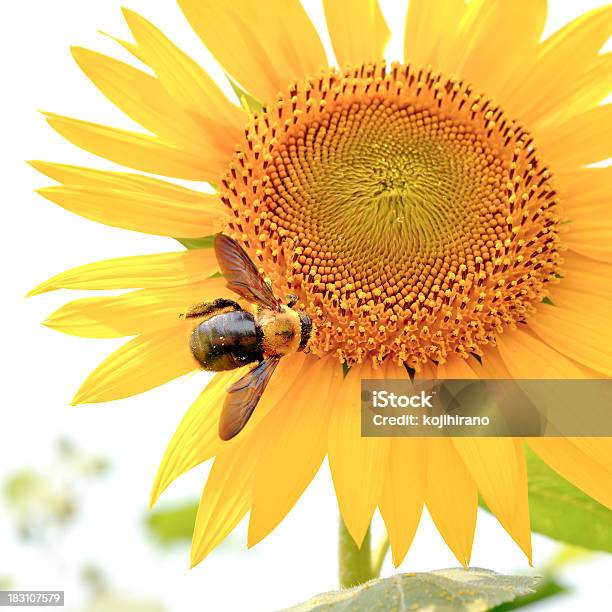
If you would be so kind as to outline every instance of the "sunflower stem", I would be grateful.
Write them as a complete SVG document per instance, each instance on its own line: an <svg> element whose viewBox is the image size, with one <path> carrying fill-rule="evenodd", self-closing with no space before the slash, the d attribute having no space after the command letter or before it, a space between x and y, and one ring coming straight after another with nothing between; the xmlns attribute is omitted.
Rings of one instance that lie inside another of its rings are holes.
<svg viewBox="0 0 612 612"><path fill-rule="evenodd" d="M348 531L341 517L340 516L339 522L338 543L339 577L340 587L345 588L354 587L375 577L373 570L370 529L368 529L361 546L359 548Z"/></svg>
<svg viewBox="0 0 612 612"><path fill-rule="evenodd" d="M390 547L390 542L387 534L382 540L374 551L372 561L373 566L372 569L373 577L379 577L386 557Z"/></svg>

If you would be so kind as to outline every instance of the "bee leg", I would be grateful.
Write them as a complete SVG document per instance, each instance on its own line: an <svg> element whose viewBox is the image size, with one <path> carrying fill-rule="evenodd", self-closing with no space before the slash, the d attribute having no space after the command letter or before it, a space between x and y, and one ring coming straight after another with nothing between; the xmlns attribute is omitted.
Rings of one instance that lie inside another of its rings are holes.
<svg viewBox="0 0 612 612"><path fill-rule="evenodd" d="M298 297L294 294L290 293L286 295L287 305L290 309L291 308L297 303L298 299Z"/></svg>
<svg viewBox="0 0 612 612"><path fill-rule="evenodd" d="M238 311L242 310L241 306L236 302L232 300L224 298L219 298L212 301L197 304L189 308L186 312L179 315L182 318L190 319L191 318L209 318L214 315L233 310Z"/></svg>

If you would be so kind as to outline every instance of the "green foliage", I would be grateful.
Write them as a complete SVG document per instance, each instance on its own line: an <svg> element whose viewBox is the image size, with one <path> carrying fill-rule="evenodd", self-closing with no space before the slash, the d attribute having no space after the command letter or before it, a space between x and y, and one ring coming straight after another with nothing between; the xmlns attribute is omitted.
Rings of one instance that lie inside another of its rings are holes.
<svg viewBox="0 0 612 612"><path fill-rule="evenodd" d="M338 612L342 610L358 610L362 612L385 610L393 610L400 612L411 610L467 610L475 612L488 610L497 605L514 600L516 597L533 593L539 578L531 576L504 576L488 570L477 568L466 569L454 568L425 573L398 574L388 578L372 580L353 588L321 594L298 606L290 608L291 612Z"/></svg>
<svg viewBox="0 0 612 612"><path fill-rule="evenodd" d="M109 470L109 464L105 459L83 451L68 439L59 439L56 445L54 463L42 473L29 468L25 468L7 475L1 493L13 524L19 536L30 541L44 542L53 529L68 526L75 517L78 509L78 491L83 484L103 475Z"/></svg>
<svg viewBox="0 0 612 612"><path fill-rule="evenodd" d="M198 506L197 502L187 502L171 507L152 511L146 517L146 524L149 532L153 539L162 545L171 545L177 543L187 543L191 541Z"/></svg>
<svg viewBox="0 0 612 612"><path fill-rule="evenodd" d="M32 470L25 469L9 475L4 486L4 500L12 523L18 535L25 540L36 541L43 541L47 532L53 528L66 526L73 520L76 512L76 500L73 489L60 483L54 482L46 476Z"/></svg>
<svg viewBox="0 0 612 612"><path fill-rule="evenodd" d="M215 235L211 235L198 238L174 238L179 242L188 249L212 248Z"/></svg>
<svg viewBox="0 0 612 612"><path fill-rule="evenodd" d="M228 75L226 75L232 87L238 98L243 109L248 113L261 112L263 108L262 104L244 90Z"/></svg>
<svg viewBox="0 0 612 612"><path fill-rule="evenodd" d="M92 455L83 451L79 448L70 440L63 438L58 441L56 446L58 458L71 473L74 478L93 478L101 476L105 474L109 471L110 467L109 461L103 457Z"/></svg>
<svg viewBox="0 0 612 612"><path fill-rule="evenodd" d="M535 592L517 598L511 602L504 603L494 608L494 612L504 612L508 610L513 610L546 600L552 597L556 597L570 593L571 591L568 587L558 581L557 575L561 569L565 569L570 565L592 557L595 553L584 549L565 545L560 548L553 558L546 563L542 570L544 576L541 582L539 583Z"/></svg>
<svg viewBox="0 0 612 612"><path fill-rule="evenodd" d="M513 601L504 603L491 609L495 612L504 612L517 609L560 595L567 593L568 589L550 577L539 584L536 591L532 593L518 597Z"/></svg>
<svg viewBox="0 0 612 612"><path fill-rule="evenodd" d="M590 497L571 484L549 467L530 449L526 446L526 457L529 479L529 501L532 530L563 542L592 550L612 552L612 511Z"/></svg>
<svg viewBox="0 0 612 612"><path fill-rule="evenodd" d="M590 550L612 552L612 511L584 493L562 477L539 458L529 447L525 445L526 460L528 473L528 484L531 530L564 543ZM480 497L479 504L488 511L486 504Z"/></svg>
<svg viewBox="0 0 612 612"><path fill-rule="evenodd" d="M14 584L13 580L11 577L4 575L0 575L0 590L10 590L13 588Z"/></svg>
<svg viewBox="0 0 612 612"><path fill-rule="evenodd" d="M23 470L10 474L5 484L4 491L5 502L10 505L21 503L24 499L28 498L37 493L44 485L45 480L43 476L29 469Z"/></svg>
<svg viewBox="0 0 612 612"><path fill-rule="evenodd" d="M378 577L379 573L374 573L373 560L371 550L371 534L369 528L360 547L358 547L346 527L341 516L339 519L339 538L338 542L339 560L339 580L340 586L344 588L356 586L369 580Z"/></svg>

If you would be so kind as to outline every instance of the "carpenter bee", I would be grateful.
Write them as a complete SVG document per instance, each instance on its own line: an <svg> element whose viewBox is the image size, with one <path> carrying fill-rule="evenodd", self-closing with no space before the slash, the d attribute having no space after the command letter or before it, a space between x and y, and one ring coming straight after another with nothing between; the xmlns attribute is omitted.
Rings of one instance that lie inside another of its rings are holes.
<svg viewBox="0 0 612 612"><path fill-rule="evenodd" d="M258 362L247 374L228 388L219 423L219 435L224 440L230 440L243 429L257 405L279 361L283 356L304 350L307 346L312 332L312 320L307 314L291 309L297 301L297 296L288 295L286 306L277 299L247 254L237 242L226 235L217 234L214 242L215 254L228 288L255 306L255 315L245 310L235 301L222 298L192 306L183 316L187 318L204 318L193 331L190 340L190 347L195 358L205 370L218 371L235 369L254 362Z"/></svg>

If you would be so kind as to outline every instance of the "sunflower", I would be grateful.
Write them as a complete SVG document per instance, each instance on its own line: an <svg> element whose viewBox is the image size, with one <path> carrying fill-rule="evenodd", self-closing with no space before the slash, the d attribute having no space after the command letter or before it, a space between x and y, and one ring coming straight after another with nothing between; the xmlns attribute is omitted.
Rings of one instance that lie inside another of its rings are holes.
<svg viewBox="0 0 612 612"><path fill-rule="evenodd" d="M612 268L612 167L584 167L610 157L612 105L599 105L609 92L612 54L598 54L612 30L612 7L591 11L542 41L547 6L544 1L410 0L407 13L403 64L382 60L390 32L375 0L323 0L325 16L338 67L330 66L320 38L299 1L178 0L183 13L234 84L242 105L232 104L206 72L142 16L124 11L134 42L115 40L139 62L139 68L90 50L73 48L75 60L99 90L146 131L128 131L49 113L47 122L68 141L94 154L146 174L97 170L37 161L32 165L59 184L39 190L44 197L68 210L103 224L180 239L188 250L107 260L71 269L41 284L32 294L58 289L130 290L117 295L79 299L59 308L45 324L66 333L94 338L133 337L86 378L73 403L103 402L137 394L197 369L187 341L194 323L177 317L195 303L228 295L207 236L222 231L241 242L279 296L295 292L299 309L310 314L318 330L307 351L283 358L251 421L236 438L223 443L216 430L226 388L245 370L217 373L185 415L166 450L152 490L152 504L175 478L204 461L214 459L197 514L191 556L196 565L249 513L248 545L255 545L281 522L316 474L327 455L342 518L355 543L362 543L376 507L380 510L390 538L394 564L401 563L411 543L424 505L459 562L469 564L479 495L530 560L531 545L523 439L368 439L360 436L360 379L370 378L532 378L592 378L612 376L612 332L609 324ZM609 439L527 439L532 449L564 477L607 506L612 506L612 454ZM160 179L159 175L215 185L215 194Z"/></svg>

